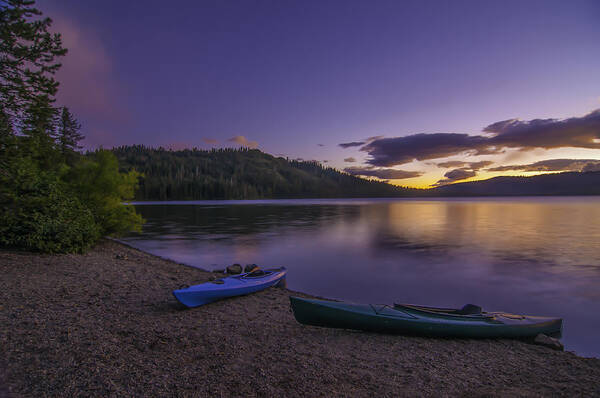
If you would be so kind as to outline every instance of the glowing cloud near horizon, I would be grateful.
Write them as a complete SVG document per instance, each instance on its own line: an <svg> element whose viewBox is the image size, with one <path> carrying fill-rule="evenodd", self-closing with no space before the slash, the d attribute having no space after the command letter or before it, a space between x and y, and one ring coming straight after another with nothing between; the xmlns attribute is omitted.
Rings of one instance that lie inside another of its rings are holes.
<svg viewBox="0 0 600 398"><path fill-rule="evenodd" d="M373 137L371 141L356 141L340 144L343 149L362 145L359 150L369 155L366 161L368 174L375 174L370 168L388 168L409 163L420 164L422 170L409 178L425 176L429 182L422 181L419 185L441 185L459 181L472 180L483 175L489 177L501 172L528 172L539 173L557 171L578 171L595 170L600 159L600 108L583 116L564 119L535 119L528 121L511 119L493 123L484 128L481 135L472 135L461 133L422 133L390 138ZM592 152L599 159L551 159L554 151L578 148ZM538 160L527 165L507 166L506 162L510 157L517 158L517 153L530 153L527 157ZM431 171L432 166L455 169L444 173L443 177L435 178L435 172ZM447 159L427 166L421 162L429 159ZM500 164L496 167L483 169L495 163Z"/></svg>

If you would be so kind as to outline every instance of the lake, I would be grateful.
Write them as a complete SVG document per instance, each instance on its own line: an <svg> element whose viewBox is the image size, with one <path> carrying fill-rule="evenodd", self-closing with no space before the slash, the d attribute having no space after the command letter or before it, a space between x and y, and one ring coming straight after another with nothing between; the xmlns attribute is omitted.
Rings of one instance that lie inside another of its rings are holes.
<svg viewBox="0 0 600 398"><path fill-rule="evenodd" d="M134 205L147 221L142 232L125 237L123 241L144 251L207 270L222 268L233 263L256 263L263 267L286 266L288 288L324 297L367 303L409 303L436 306L460 306L472 302L488 310L563 317L564 323L563 342L566 348L580 355L600 357L600 197L520 197L513 198L276 200L246 201L148 202Z"/></svg>

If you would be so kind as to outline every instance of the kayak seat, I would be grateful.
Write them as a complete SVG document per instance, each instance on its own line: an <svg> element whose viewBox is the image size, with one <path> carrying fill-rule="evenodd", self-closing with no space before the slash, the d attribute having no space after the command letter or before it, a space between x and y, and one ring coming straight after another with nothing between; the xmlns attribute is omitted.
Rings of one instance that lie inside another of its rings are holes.
<svg viewBox="0 0 600 398"><path fill-rule="evenodd" d="M260 277L268 274L272 272L265 271L258 269L248 273L243 277L246 278Z"/></svg>
<svg viewBox="0 0 600 398"><path fill-rule="evenodd" d="M482 313L482 308L479 306L471 304L466 304L460 309L455 312L456 314L463 315L478 315Z"/></svg>

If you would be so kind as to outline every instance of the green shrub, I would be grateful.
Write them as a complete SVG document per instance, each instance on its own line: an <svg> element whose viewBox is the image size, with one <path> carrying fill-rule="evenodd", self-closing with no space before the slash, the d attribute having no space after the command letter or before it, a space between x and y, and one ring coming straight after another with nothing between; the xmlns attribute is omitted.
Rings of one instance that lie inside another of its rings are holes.
<svg viewBox="0 0 600 398"><path fill-rule="evenodd" d="M29 163L27 158L13 164L12 172L14 179L6 181L0 196L0 245L34 251L52 253L83 252L100 238L100 229L91 212L75 197L69 194L68 188L55 175L38 171Z"/></svg>
<svg viewBox="0 0 600 398"><path fill-rule="evenodd" d="M134 207L124 205L122 202L133 198L140 174L135 171L131 171L127 173L120 173L117 158L111 151L99 150L82 159L68 172L65 178L75 195L89 208L103 235L118 235L130 231L139 231L143 222L142 217L136 213Z"/></svg>

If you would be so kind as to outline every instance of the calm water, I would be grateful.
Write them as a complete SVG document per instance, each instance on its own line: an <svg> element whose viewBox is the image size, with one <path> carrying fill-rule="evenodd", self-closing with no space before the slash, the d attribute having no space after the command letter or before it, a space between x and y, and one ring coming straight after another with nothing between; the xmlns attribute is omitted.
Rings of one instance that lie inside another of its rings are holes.
<svg viewBox="0 0 600 398"><path fill-rule="evenodd" d="M565 321L563 339L567 349L582 355L600 357L600 197L514 198L427 200L310 200L199 202L176 202L135 205L147 221L142 233L124 238L126 242L145 251L205 269L223 268L232 263L256 263L265 267L284 265L289 269L287 281L289 288L322 296L358 302L383 303L402 302L438 306L461 306L466 303L476 303L485 309L563 317Z"/></svg>

